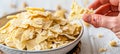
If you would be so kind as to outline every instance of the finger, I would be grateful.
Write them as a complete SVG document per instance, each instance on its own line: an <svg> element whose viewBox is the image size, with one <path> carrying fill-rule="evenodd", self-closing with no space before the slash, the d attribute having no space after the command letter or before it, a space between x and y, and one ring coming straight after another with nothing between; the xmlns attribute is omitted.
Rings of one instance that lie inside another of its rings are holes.
<svg viewBox="0 0 120 54"><path fill-rule="evenodd" d="M103 15L109 11L110 11L110 3L106 3L108 4L103 5L96 9L95 14L102 14Z"/></svg>
<svg viewBox="0 0 120 54"><path fill-rule="evenodd" d="M104 4L109 3L109 0L97 0L93 2L88 8L92 9L91 8L94 10L98 8L99 7Z"/></svg>
<svg viewBox="0 0 120 54"><path fill-rule="evenodd" d="M108 16L118 16L119 12L118 11L116 12L109 12L104 15Z"/></svg>
<svg viewBox="0 0 120 54"><path fill-rule="evenodd" d="M109 3L109 0L98 0L102 3L100 4L104 4Z"/></svg>
<svg viewBox="0 0 120 54"><path fill-rule="evenodd" d="M98 14L102 14L103 15L110 11L114 12L118 11L118 7L116 6L114 6L109 3L105 4L96 9L95 13Z"/></svg>
<svg viewBox="0 0 120 54"><path fill-rule="evenodd" d="M113 21L116 21L114 22L114 26L111 30L116 33L120 32L120 17L119 16L115 18L117 19Z"/></svg>
<svg viewBox="0 0 120 54"><path fill-rule="evenodd" d="M108 3L112 4L114 6L119 6L119 2L120 2L119 0L97 0L93 2L88 8L92 9L91 8L94 10L96 9L102 5Z"/></svg>
<svg viewBox="0 0 120 54"><path fill-rule="evenodd" d="M118 11L119 10L120 12L120 0L100 0L100 1L102 5L108 3L112 4L111 5L119 7Z"/></svg>
<svg viewBox="0 0 120 54"><path fill-rule="evenodd" d="M118 6L119 4L119 0L100 0L101 4L104 4L109 3L115 6Z"/></svg>
<svg viewBox="0 0 120 54"><path fill-rule="evenodd" d="M112 5L117 6L119 5L119 0L111 0L109 1Z"/></svg>
<svg viewBox="0 0 120 54"><path fill-rule="evenodd" d="M95 10L96 9L100 6L102 5L100 1L98 0L95 1L87 8Z"/></svg>
<svg viewBox="0 0 120 54"><path fill-rule="evenodd" d="M120 2L119 0L118 10L120 11Z"/></svg>
<svg viewBox="0 0 120 54"><path fill-rule="evenodd" d="M118 33L115 33L118 38L120 38L120 32L116 32Z"/></svg>
<svg viewBox="0 0 120 54"><path fill-rule="evenodd" d="M85 14L84 13L83 18L84 21L89 23L96 27L103 27L111 29L112 28L115 26L115 21L116 23L115 19L116 21L115 17L111 17L102 15L94 14Z"/></svg>
<svg viewBox="0 0 120 54"><path fill-rule="evenodd" d="M113 32L118 33L120 32L120 28L119 27L115 27L111 29Z"/></svg>

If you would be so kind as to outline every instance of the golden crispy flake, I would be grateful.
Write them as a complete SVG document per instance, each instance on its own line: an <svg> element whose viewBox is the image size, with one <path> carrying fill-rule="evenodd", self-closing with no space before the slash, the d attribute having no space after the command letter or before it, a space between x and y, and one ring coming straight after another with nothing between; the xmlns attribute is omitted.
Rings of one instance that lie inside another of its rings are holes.
<svg viewBox="0 0 120 54"><path fill-rule="evenodd" d="M43 27L43 29L47 29L52 25L53 21L51 20L44 20Z"/></svg>
<svg viewBox="0 0 120 54"><path fill-rule="evenodd" d="M44 24L43 23L43 18L35 18L34 20L33 18L33 23L40 25Z"/></svg>
<svg viewBox="0 0 120 54"><path fill-rule="evenodd" d="M17 49L23 50L25 47L25 43L20 41L20 40L13 38L13 42L15 43Z"/></svg>
<svg viewBox="0 0 120 54"><path fill-rule="evenodd" d="M45 36L49 33L45 30L44 30L40 33L41 36Z"/></svg>
<svg viewBox="0 0 120 54"><path fill-rule="evenodd" d="M10 22L11 21L7 22L7 24L0 28L0 33L9 33L13 31L11 30L13 30L17 27L12 26Z"/></svg>
<svg viewBox="0 0 120 54"><path fill-rule="evenodd" d="M24 8L28 6L29 5L25 2L24 1L22 5Z"/></svg>
<svg viewBox="0 0 120 54"><path fill-rule="evenodd" d="M18 28L14 30L13 30L11 34L10 35L14 38L19 40L20 41L22 37L22 35L25 30L22 28Z"/></svg>
<svg viewBox="0 0 120 54"><path fill-rule="evenodd" d="M43 19L41 18L36 18L29 22L29 23L31 26L41 28L43 27Z"/></svg>
<svg viewBox="0 0 120 54"><path fill-rule="evenodd" d="M35 39L33 39L25 42L26 44L25 45L28 51L29 50L35 50L35 48L34 47L38 45L35 41Z"/></svg>
<svg viewBox="0 0 120 54"><path fill-rule="evenodd" d="M48 34L46 34L50 37L49 38L57 37L55 35L55 33L51 32L53 31L48 30Z"/></svg>
<svg viewBox="0 0 120 54"><path fill-rule="evenodd" d="M52 31L59 34L60 33L62 33L62 29L61 29L59 24L57 24L53 26L49 29Z"/></svg>
<svg viewBox="0 0 120 54"><path fill-rule="evenodd" d="M83 14L89 14L93 13L93 10L91 9L82 8L82 7L78 5L79 4L74 1L72 4L71 10L72 8L72 10L70 14L70 20L77 19L81 19Z"/></svg>
<svg viewBox="0 0 120 54"><path fill-rule="evenodd" d="M61 18L65 18L65 14L67 11L59 6L58 7L56 12L55 10L54 16L57 17Z"/></svg>
<svg viewBox="0 0 120 54"><path fill-rule="evenodd" d="M105 48L101 48L100 47L99 52L106 52L108 50Z"/></svg>
<svg viewBox="0 0 120 54"><path fill-rule="evenodd" d="M41 34L37 34L36 39L35 37L36 43L40 44L39 43L47 39L48 38L47 33L47 31L42 31L42 33Z"/></svg>
<svg viewBox="0 0 120 54"><path fill-rule="evenodd" d="M52 47L50 46L51 44L52 43L44 41L39 44L40 48L40 50L50 49ZM49 44L50 44L50 45L49 45Z"/></svg>
<svg viewBox="0 0 120 54"><path fill-rule="evenodd" d="M0 32L0 43L3 44L5 43L5 40L8 36L8 34L1 34Z"/></svg>
<svg viewBox="0 0 120 54"><path fill-rule="evenodd" d="M39 44L40 43L43 41L44 41L49 37L47 36L43 36L37 35L37 37L35 41L36 42Z"/></svg>
<svg viewBox="0 0 120 54"><path fill-rule="evenodd" d="M65 19L61 18L58 18L54 19L57 24L63 25L67 24L68 21Z"/></svg>
<svg viewBox="0 0 120 54"><path fill-rule="evenodd" d="M82 27L80 25L76 24L75 23L76 28L74 32L74 36L79 35L79 34L81 31Z"/></svg>
<svg viewBox="0 0 120 54"><path fill-rule="evenodd" d="M40 28L36 29L35 28L35 32L39 34L42 32L42 29L38 29Z"/></svg>
<svg viewBox="0 0 120 54"><path fill-rule="evenodd" d="M74 25L70 24L67 24L67 25L62 28L62 29L64 32L65 33L70 34L74 34L75 30L77 33L76 29L80 27L78 26L77 28L77 25L73 24ZM79 32L79 31L78 30L78 32Z"/></svg>
<svg viewBox="0 0 120 54"><path fill-rule="evenodd" d="M14 49L15 45L14 43L15 39L14 41L12 37L7 37L5 40L5 44L10 47L13 47Z"/></svg>
<svg viewBox="0 0 120 54"><path fill-rule="evenodd" d="M13 19L18 17L15 15L10 15L12 16L7 16L7 19Z"/></svg>
<svg viewBox="0 0 120 54"><path fill-rule="evenodd" d="M26 10L30 10L37 11L43 11L44 12L45 11L44 8L39 8L27 7Z"/></svg>
<svg viewBox="0 0 120 54"><path fill-rule="evenodd" d="M65 10L64 10L59 7L59 9L55 12L57 13L48 12L50 11L45 11L44 8L35 8L30 7L26 8L27 11L14 15L10 16L7 17L10 18L11 18L9 22L4 26L1 28L0 29L0 42L1 44L5 44L7 46L21 50L25 50L23 49L30 50L43 50L57 48L65 45L74 40L79 35L81 28L82 27L77 24L71 24L71 22L66 19L65 16ZM84 11L83 11L82 13L88 13Z"/></svg>
<svg viewBox="0 0 120 54"><path fill-rule="evenodd" d="M98 34L98 38L102 38L104 36L102 34Z"/></svg>
<svg viewBox="0 0 120 54"><path fill-rule="evenodd" d="M63 35L70 39L77 39L73 36L71 36L67 34L61 34Z"/></svg>
<svg viewBox="0 0 120 54"><path fill-rule="evenodd" d="M12 26L16 27L27 28L28 27L28 23L23 23L28 20L20 19L12 19L14 20L10 20L12 21L10 22Z"/></svg>
<svg viewBox="0 0 120 54"><path fill-rule="evenodd" d="M31 19L41 17L42 18L46 18L51 15L51 12L45 12L37 11L29 10L27 11L30 15L30 17Z"/></svg>
<svg viewBox="0 0 120 54"><path fill-rule="evenodd" d="M90 24L86 22L84 22L85 26L90 27Z"/></svg>
<svg viewBox="0 0 120 54"><path fill-rule="evenodd" d="M118 45L117 42L112 40L109 44L111 45L109 46L116 47Z"/></svg>
<svg viewBox="0 0 120 54"><path fill-rule="evenodd" d="M10 23L9 21L6 25L0 28L0 31L7 28L8 26L9 28Z"/></svg>
<svg viewBox="0 0 120 54"><path fill-rule="evenodd" d="M33 27L29 27L28 29L23 32L21 39L21 41L24 41L29 40L34 38L34 33L35 35L34 28Z"/></svg>

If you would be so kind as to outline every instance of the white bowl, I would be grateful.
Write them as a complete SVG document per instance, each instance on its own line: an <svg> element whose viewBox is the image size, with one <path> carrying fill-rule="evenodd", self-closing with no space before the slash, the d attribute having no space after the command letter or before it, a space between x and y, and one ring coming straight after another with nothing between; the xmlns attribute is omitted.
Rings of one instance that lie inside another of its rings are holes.
<svg viewBox="0 0 120 54"><path fill-rule="evenodd" d="M83 34L84 28L82 24L79 20L75 21L75 22L79 23L82 27L82 28L79 35L75 40L64 46L58 48L46 50L32 51L24 50L20 50L12 48L9 47L4 45L0 44L0 50L4 52L6 54L65 54L71 50L77 45L80 40L80 39ZM5 25L5 23L9 20L5 19L7 15L5 16L0 19L0 24L2 22L3 24L1 24L0 25L0 27L3 26L4 23ZM10 13L9 15L11 15ZM3 22L1 21L5 21ZM17 11L17 13L18 13L18 12ZM15 13L14 12L14 14L15 14Z"/></svg>

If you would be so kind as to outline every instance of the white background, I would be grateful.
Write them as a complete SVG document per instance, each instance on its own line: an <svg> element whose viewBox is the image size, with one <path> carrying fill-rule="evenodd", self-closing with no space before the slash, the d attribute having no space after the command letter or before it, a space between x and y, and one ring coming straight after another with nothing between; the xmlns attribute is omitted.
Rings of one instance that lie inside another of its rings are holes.
<svg viewBox="0 0 120 54"><path fill-rule="evenodd" d="M90 28L85 28L85 30L84 34L81 39L82 43L81 51L80 54L120 54L120 41L115 35L113 32L107 29L103 28L95 28L92 26L88 27ZM23 5L22 7L23 2L25 2L31 7L42 7L46 9L55 10L56 6L59 5L60 5L64 8L70 11L70 7L72 3L72 0L0 0L0 17L6 14L7 14L18 11L23 9ZM109 42L112 40L114 40L118 42L118 47L111 47L109 44ZM84 6L84 2L82 2L86 0L76 0L81 6L85 7L87 6ZM98 51L100 48L107 48L107 51L106 52L102 52L102 53ZM11 8L11 4L14 4L18 7L16 8ZM103 38L98 38L98 34L102 34L103 36ZM88 2L88 5L92 2L95 0L92 0Z"/></svg>

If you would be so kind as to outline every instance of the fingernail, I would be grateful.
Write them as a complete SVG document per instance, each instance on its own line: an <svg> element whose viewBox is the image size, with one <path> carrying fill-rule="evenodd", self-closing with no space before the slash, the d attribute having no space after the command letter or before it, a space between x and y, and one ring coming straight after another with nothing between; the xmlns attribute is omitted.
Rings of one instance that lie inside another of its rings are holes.
<svg viewBox="0 0 120 54"><path fill-rule="evenodd" d="M98 25L98 20L97 22L98 18L99 17L96 18L95 16L97 15L85 14L83 16L83 20L86 22L91 24L96 27L100 27ZM93 17L94 15L94 19Z"/></svg>
<svg viewBox="0 0 120 54"><path fill-rule="evenodd" d="M84 14L83 16L83 20L86 22L90 23L91 21L91 15L89 14Z"/></svg>

